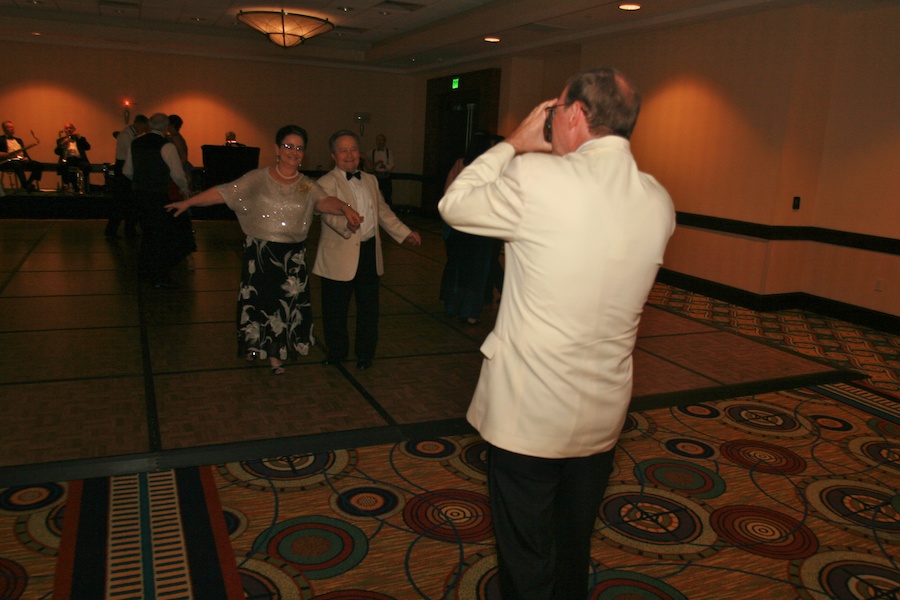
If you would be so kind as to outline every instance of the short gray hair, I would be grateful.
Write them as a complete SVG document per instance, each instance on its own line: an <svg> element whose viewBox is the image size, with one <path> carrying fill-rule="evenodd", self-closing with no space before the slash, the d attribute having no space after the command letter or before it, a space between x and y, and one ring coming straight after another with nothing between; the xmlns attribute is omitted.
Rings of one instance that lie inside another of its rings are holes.
<svg viewBox="0 0 900 600"><path fill-rule="evenodd" d="M162 113L155 113L150 117L149 122L149 128L153 131L165 131L169 124L169 120L167 115Z"/></svg>

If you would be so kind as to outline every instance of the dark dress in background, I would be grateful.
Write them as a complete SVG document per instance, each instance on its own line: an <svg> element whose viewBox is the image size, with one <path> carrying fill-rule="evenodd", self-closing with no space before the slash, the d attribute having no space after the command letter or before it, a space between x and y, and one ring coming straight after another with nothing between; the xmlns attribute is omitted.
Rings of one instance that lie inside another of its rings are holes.
<svg viewBox="0 0 900 600"><path fill-rule="evenodd" d="M499 262L499 257L503 244L501 240L460 232L446 225L443 230L447 259L441 280L440 300L444 302L446 316L457 317L462 321L472 324L479 322L484 304L493 302L493 289L502 290L503 272ZM458 159L449 172L445 185L445 191L461 171L476 158L500 139L485 132L476 132L471 139L465 157Z"/></svg>

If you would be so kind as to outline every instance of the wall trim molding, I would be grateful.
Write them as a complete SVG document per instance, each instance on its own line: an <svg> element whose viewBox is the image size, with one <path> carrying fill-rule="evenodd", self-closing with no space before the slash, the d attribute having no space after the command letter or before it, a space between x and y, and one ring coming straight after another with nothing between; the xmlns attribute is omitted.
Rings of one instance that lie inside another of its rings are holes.
<svg viewBox="0 0 900 600"><path fill-rule="evenodd" d="M801 292L778 294L758 294L723 284L661 268L656 278L659 282L761 312L772 312L793 309L805 310L826 316L843 320L894 335L900 335L900 317Z"/></svg>
<svg viewBox="0 0 900 600"><path fill-rule="evenodd" d="M775 241L810 241L851 248L896 255L900 255L900 240L897 239L809 226L778 226L768 225L684 212L676 212L676 221L679 225L741 235Z"/></svg>

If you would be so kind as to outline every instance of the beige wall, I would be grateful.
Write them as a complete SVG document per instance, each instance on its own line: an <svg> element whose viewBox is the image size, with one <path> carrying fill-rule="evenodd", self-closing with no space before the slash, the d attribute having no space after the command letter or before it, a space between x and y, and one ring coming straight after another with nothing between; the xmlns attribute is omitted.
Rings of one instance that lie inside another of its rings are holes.
<svg viewBox="0 0 900 600"><path fill-rule="evenodd" d="M131 114L161 112L180 114L185 122L182 132L188 142L191 163L202 165L201 145L223 143L226 130L234 130L242 143L260 147L262 165L272 158L275 130L289 122L304 126L311 136L303 167L331 166L327 143L330 134L341 127L360 131L352 116L360 111L371 114L371 122L364 127L363 145L371 150L376 133L385 132L394 155L397 171L420 173L424 108L414 95L414 77L397 74L232 60L224 61L209 58L80 48L61 48L35 44L19 49L24 59L6 62L0 88L0 119L14 120L18 135L28 142L32 128L42 143L29 153L36 161L55 162L54 142L65 121L71 120L93 145L88 157L95 163L114 162L115 141L111 132L123 128L123 104L126 99L136 103ZM398 185L398 203L418 203L418 197L402 198L417 191Z"/></svg>
<svg viewBox="0 0 900 600"><path fill-rule="evenodd" d="M900 179L897 175L900 152L900 56L895 39L900 27L900 4L834 2L808 4L653 32L597 40L583 45L582 66L608 64L617 66L637 82L644 95L644 105L632 146L642 168L656 176L671 192L677 210L767 225L811 226L900 239ZM900 257L815 243L765 241L680 227L666 254L666 268L760 294L802 292L900 316ZM802 197L800 211L790 208L794 195Z"/></svg>

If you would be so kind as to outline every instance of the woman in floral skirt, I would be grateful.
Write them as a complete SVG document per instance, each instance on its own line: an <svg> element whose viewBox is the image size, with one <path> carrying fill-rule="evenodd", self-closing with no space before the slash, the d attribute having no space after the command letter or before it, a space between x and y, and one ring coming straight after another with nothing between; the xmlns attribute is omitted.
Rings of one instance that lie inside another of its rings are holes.
<svg viewBox="0 0 900 600"><path fill-rule="evenodd" d="M275 164L249 172L233 182L211 188L187 200L171 203L165 207L177 216L192 206L207 206L224 203L235 212L241 227L246 236L237 314L238 355L249 360L268 359L274 375L284 374L284 361L306 354L315 341L312 330L312 315L305 258L307 233L315 213L344 216L346 220L323 219L325 223L347 236L360 227L360 216L350 206L333 196L328 196L316 183L299 172L308 139L307 132L299 126L289 125L279 129L275 137Z"/></svg>

